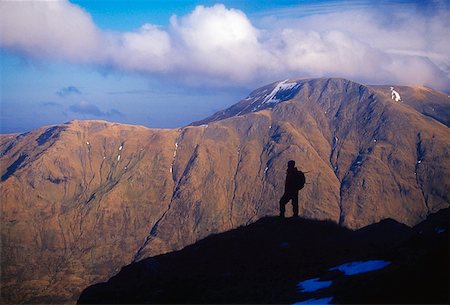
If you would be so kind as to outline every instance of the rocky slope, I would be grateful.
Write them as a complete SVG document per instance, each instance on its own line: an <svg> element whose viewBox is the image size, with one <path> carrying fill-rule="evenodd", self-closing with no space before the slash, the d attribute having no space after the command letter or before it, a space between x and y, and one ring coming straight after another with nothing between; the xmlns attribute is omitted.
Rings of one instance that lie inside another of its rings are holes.
<svg viewBox="0 0 450 305"><path fill-rule="evenodd" d="M180 129L162 130L97 121L76 121L35 130L23 135L0 135L1 267L1 297L4 302L59 302L76 301L83 287L107 279L124 265L142 258L179 249L211 234L226 231L278 213L278 201L283 191L286 164L289 159L296 160L299 168L307 172L307 185L301 193L300 212L303 217L320 220L330 220L354 230L388 217L411 226L425 219L427 215L449 206L450 172L450 134L448 126L450 115L450 97L427 88L395 87L402 101L394 100L390 87L366 86L342 79L314 79L277 82L257 90L238 104L203 121Z"/></svg>
<svg viewBox="0 0 450 305"><path fill-rule="evenodd" d="M449 262L448 221L450 211L446 209L432 215L413 229L392 220L385 220L353 232L330 222L299 219L282 220L274 217L263 218L248 226L208 237L179 251L152 257L126 266L107 282L94 285L85 289L78 300L79 304L267 304L293 304L297 302L313 303L314 299L331 299L333 304L447 304L449 300ZM348 269L335 270L335 266L365 262L366 269L361 266L348 275Z"/></svg>

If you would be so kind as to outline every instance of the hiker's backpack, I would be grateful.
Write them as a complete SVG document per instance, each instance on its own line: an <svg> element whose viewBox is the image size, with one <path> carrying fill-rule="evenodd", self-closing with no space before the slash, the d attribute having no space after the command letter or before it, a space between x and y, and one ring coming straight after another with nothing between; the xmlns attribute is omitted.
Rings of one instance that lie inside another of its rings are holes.
<svg viewBox="0 0 450 305"><path fill-rule="evenodd" d="M305 175L302 171L298 170L296 172L296 186L297 190L301 190L304 186L306 181L305 176Z"/></svg>

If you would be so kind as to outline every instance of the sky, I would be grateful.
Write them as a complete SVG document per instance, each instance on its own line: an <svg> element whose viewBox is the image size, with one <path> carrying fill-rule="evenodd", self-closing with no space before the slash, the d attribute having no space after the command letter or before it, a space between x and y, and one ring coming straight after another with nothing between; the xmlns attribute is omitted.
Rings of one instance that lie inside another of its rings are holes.
<svg viewBox="0 0 450 305"><path fill-rule="evenodd" d="M243 99L254 89L276 81L291 78L342 77L365 84L422 85L450 93L450 1L365 1L361 0L305 1L255 1L181 1L147 0L10 1L0 1L0 133L25 132L41 126L63 123L75 119L94 119L141 125L154 128L173 128L183 126L206 117Z"/></svg>

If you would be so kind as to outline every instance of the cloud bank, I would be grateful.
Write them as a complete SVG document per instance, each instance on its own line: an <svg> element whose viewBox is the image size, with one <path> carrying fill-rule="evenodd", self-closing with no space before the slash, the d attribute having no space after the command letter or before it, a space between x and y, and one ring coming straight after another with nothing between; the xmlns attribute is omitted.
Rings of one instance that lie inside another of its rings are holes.
<svg viewBox="0 0 450 305"><path fill-rule="evenodd" d="M443 90L450 90L450 14L447 4L437 5L437 9L422 12L413 7L389 6L372 9L364 7L347 11L331 10L323 14L284 18L267 18L259 27L255 26L244 12L218 4L211 7L198 6L189 15L171 17L169 26L162 28L152 24L145 24L137 30L128 32L114 32L101 30L94 23L90 15L80 7L65 1L25 1L21 2L3 1L0 5L0 47L36 60L60 60L80 64L93 65L98 68L166 77L189 83L216 84L228 83L249 85L289 77L306 77L339 76L371 84L388 83L418 85L426 85Z"/></svg>

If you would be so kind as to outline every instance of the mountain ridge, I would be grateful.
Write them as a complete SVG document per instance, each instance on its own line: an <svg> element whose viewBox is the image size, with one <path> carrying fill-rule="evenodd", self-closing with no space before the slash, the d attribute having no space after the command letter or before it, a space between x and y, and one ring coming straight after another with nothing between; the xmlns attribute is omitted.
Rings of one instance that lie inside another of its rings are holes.
<svg viewBox="0 0 450 305"><path fill-rule="evenodd" d="M253 107L262 105L257 111L228 116L218 121L206 121L200 126L187 126L176 129L157 129L99 121L74 121L64 124L45 127L19 135L0 135L2 267L2 299L11 302L31 301L35 295L57 302L76 300L81 289L94 282L105 280L129 262L179 249L209 235L251 223L262 217L278 214L278 201L283 190L286 162L294 158L301 170L314 170L306 176L308 184L301 193L300 214L306 218L334 221L353 230L389 217L411 226L425 219L428 215L448 206L450 184L449 131L446 125L417 111L407 103L440 109L448 109L450 100L439 93L421 90L416 94L400 87L395 87L404 101L393 101L390 88L373 88L341 79L305 80L302 87L277 82L255 91ZM438 117L444 122L448 122L448 112L444 111ZM235 114L253 102L248 100L237 108ZM277 85L289 89L274 90ZM299 91L290 95L292 89Z"/></svg>
<svg viewBox="0 0 450 305"><path fill-rule="evenodd" d="M279 84L297 84L293 88L293 92L288 92L283 95L283 91L290 91L288 90L278 90L274 95L280 92L281 102L287 101L293 98L301 89L301 87L310 85L313 86L317 83L323 82L327 83L336 82L352 85L360 86L375 91L374 94L387 95L384 93L390 92L389 88L393 85L362 85L356 82L341 78L317 78L313 79L307 78L296 78L277 81L257 89L251 92L248 97L233 105L228 108L217 112L207 118L192 123L190 124L196 126L215 121L240 114L250 105L251 105L260 98L265 98L264 93L275 89ZM401 101L406 103L421 113L439 121L449 127L450 109L448 102L438 109L434 109L430 104L428 99L424 98L426 94L431 92L434 96L434 100L448 100L448 95L425 86L396 86L396 88L401 88L402 94L406 99ZM410 96L423 97L420 101L422 105L418 103L411 103ZM431 109L421 108L420 106L424 107L424 104ZM254 106L260 106L258 104Z"/></svg>
<svg viewBox="0 0 450 305"><path fill-rule="evenodd" d="M350 230L331 222L300 219L281 219L274 217L265 217L247 226L210 236L184 248L179 251L155 256L123 267L120 272L106 282L93 285L85 289L78 300L78 304L165 303L216 304L257 303L261 304L276 303L288 304L332 296L334 302L345 304L394 303L445 303L448 298L448 275L445 267L448 256L448 222L449 210L447 209L430 216L424 221L412 228L406 226L391 219L386 219L355 231ZM349 263L370 262L384 260L387 268L355 276L343 276L342 272L333 271L333 267ZM296 287L312 278L321 283L329 282L330 288L302 291Z"/></svg>

